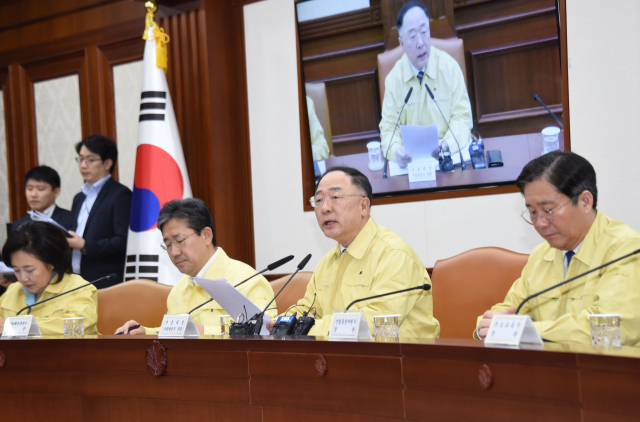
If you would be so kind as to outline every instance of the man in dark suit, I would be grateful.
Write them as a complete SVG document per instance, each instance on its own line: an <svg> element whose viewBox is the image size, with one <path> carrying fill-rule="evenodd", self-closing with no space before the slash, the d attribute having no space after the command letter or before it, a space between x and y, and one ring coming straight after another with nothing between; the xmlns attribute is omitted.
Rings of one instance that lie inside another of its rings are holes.
<svg viewBox="0 0 640 422"><path fill-rule="evenodd" d="M73 220L71 212L56 205L55 200L59 196L61 188L60 177L57 171L47 166L40 166L32 168L24 177L26 199L32 210L41 212L60 224L68 230L73 227ZM35 218L28 214L13 223L12 224L11 231L15 230L21 225Z"/></svg>
<svg viewBox="0 0 640 422"><path fill-rule="evenodd" d="M95 285L99 288L105 288L121 282L123 278L132 194L131 190L111 178L118 156L116 144L109 138L98 135L91 135L76 145L77 157L79 168L85 182L80 192L75 196L72 207L72 213L74 225L69 243L73 250L73 271L80 274L88 282L113 273L117 274L117 280L108 280Z"/></svg>

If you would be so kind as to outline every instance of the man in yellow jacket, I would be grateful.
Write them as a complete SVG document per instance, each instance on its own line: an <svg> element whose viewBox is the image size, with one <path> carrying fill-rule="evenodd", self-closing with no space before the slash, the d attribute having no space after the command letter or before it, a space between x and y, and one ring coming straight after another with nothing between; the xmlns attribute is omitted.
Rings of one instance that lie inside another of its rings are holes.
<svg viewBox="0 0 640 422"><path fill-rule="evenodd" d="M640 248L640 234L628 226L610 218L597 209L596 172L588 161L574 153L555 151L537 158L526 165L517 180L517 184L524 196L526 208L522 216L546 241L534 249L519 279L515 281L503 302L494 306L479 318L474 338L484 338L495 313L512 313L526 297ZM621 313L621 331L623 344L634 345L640 341L640 256L635 255L531 299L523 307L519 313L530 315L538 332L543 339L556 342L590 342L590 314Z"/></svg>
<svg viewBox="0 0 640 422"><path fill-rule="evenodd" d="M329 147L325 137L323 128L317 116L313 100L308 96L306 96L307 107L311 141L313 161L318 161L326 159L329 157Z"/></svg>
<svg viewBox="0 0 640 422"><path fill-rule="evenodd" d="M315 196L311 199L319 226L326 236L337 241L336 246L325 255L315 269L304 297L298 303L299 313L312 309L310 314L316 313L316 323L308 335L325 336L329 333L333 311L342 311L354 300L431 283L428 274L422 262L413 249L394 232L376 224L370 214L370 207L372 199L372 189L367 177L355 169L347 167L333 167L320 179ZM400 337L433 338L439 335L439 323L433 316L432 296L430 291L417 290L360 302L349 310L363 310L369 329L373 332L373 317L379 315L400 314Z"/></svg>
<svg viewBox="0 0 640 422"><path fill-rule="evenodd" d="M216 243L212 216L209 208L201 199L190 198L170 201L164 205L160 212L158 220L158 228L163 234L164 247L167 251L173 263L184 275L171 290L167 300L168 314L184 314L212 298L195 282L195 278L217 279L224 278L234 285L254 275L256 271L248 265L230 258ZM215 301L211 301L191 314L200 334L209 335L217 335L221 334L220 316L225 315L225 310ZM262 310L275 295L267 280L262 276L257 276L239 286L238 290ZM154 335L159 331L159 327L142 327L129 331L131 327L139 324L132 319L115 331L133 334L143 334ZM274 302L272 308L265 313L273 319L278 312Z"/></svg>
<svg viewBox="0 0 640 422"><path fill-rule="evenodd" d="M431 46L428 12L425 6L419 1L412 1L405 4L399 12L397 23L399 34L399 41L405 53L389 73L385 81L385 91L380 125L382 150L389 160L396 161L403 169L412 159L405 153L399 127L395 131L395 135L391 138L399 116L399 125L425 125L437 124L439 138L443 143L443 149L449 148L453 155L458 149L454 134L466 159L470 159L466 148L472 126L472 116L469 98L462 71L456 61L448 54ZM446 123L433 101L428 95L424 84L428 85L445 117ZM399 115L410 87L414 89L400 117ZM447 128L447 121L451 127L452 131Z"/></svg>

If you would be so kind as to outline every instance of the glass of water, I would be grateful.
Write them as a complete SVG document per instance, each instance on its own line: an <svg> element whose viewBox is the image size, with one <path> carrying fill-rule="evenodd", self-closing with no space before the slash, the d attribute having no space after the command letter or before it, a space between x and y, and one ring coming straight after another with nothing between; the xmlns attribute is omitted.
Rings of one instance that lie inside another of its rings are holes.
<svg viewBox="0 0 640 422"><path fill-rule="evenodd" d="M222 336L226 335L230 335L229 334L230 325L233 323L233 319L229 316L231 315L221 315L220 317L221 333Z"/></svg>
<svg viewBox="0 0 640 422"><path fill-rule="evenodd" d="M393 338L399 338L399 314L395 314L393 315L388 315L374 316L374 324L375 328L374 332L376 338L380 337Z"/></svg>
<svg viewBox="0 0 640 422"><path fill-rule="evenodd" d="M602 346L621 347L621 343L620 314L595 314L590 315L591 335L591 344L594 346Z"/></svg>
<svg viewBox="0 0 640 422"><path fill-rule="evenodd" d="M63 318L64 330L64 337L75 337L79 336L80 337L84 336L84 317L76 317L72 318Z"/></svg>

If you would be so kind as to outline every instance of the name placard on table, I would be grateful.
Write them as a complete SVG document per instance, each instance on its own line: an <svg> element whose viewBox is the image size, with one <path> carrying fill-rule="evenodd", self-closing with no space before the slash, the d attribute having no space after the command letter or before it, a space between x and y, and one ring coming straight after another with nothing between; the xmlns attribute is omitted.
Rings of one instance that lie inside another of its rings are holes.
<svg viewBox="0 0 640 422"><path fill-rule="evenodd" d="M165 314L158 334L158 338L176 338L195 337L199 337L199 333L190 314Z"/></svg>
<svg viewBox="0 0 640 422"><path fill-rule="evenodd" d="M529 315L495 314L492 319L487 335L484 339L485 345L508 346L514 347L529 346L534 345L539 346L543 346L543 341L535 328Z"/></svg>
<svg viewBox="0 0 640 422"><path fill-rule="evenodd" d="M439 162L434 159L408 163L408 175L410 183L416 182L431 181L436 181L436 173L439 168Z"/></svg>
<svg viewBox="0 0 640 422"><path fill-rule="evenodd" d="M5 321L2 336L3 339L25 339L31 337L41 338L42 336L35 318L33 315L22 315L20 316L8 317Z"/></svg>
<svg viewBox="0 0 640 422"><path fill-rule="evenodd" d="M352 340L365 339L371 340L372 336L363 312L361 311L347 311L343 312L334 312L331 326L329 334L329 339L348 339Z"/></svg>

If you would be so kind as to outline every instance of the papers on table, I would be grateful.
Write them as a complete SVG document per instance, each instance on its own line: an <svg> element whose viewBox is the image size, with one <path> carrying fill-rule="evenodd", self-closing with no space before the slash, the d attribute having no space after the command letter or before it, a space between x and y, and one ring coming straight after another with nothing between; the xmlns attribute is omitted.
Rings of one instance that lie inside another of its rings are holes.
<svg viewBox="0 0 640 422"><path fill-rule="evenodd" d="M428 126L414 125L401 125L400 127L405 154L411 157L413 162L417 162L424 161L435 158L437 161L439 145L438 130L436 123Z"/></svg>
<svg viewBox="0 0 640 422"><path fill-rule="evenodd" d="M28 213L28 214L34 217L38 220L48 222L55 225L63 230L68 234L68 230L61 225L50 217L36 210L31 210L26 212Z"/></svg>
<svg viewBox="0 0 640 422"><path fill-rule="evenodd" d="M403 168L400 168L399 164L395 161L389 161L389 176L392 177L400 175L404 175L408 174L408 169L407 167Z"/></svg>
<svg viewBox="0 0 640 422"><path fill-rule="evenodd" d="M200 285L237 323L239 315L245 315L248 320L255 315L263 311L259 308L225 279L220 279L212 280L201 278L195 278L196 283ZM270 334L266 327L267 323L273 321L265 314L263 318L263 325L259 335L268 335Z"/></svg>

